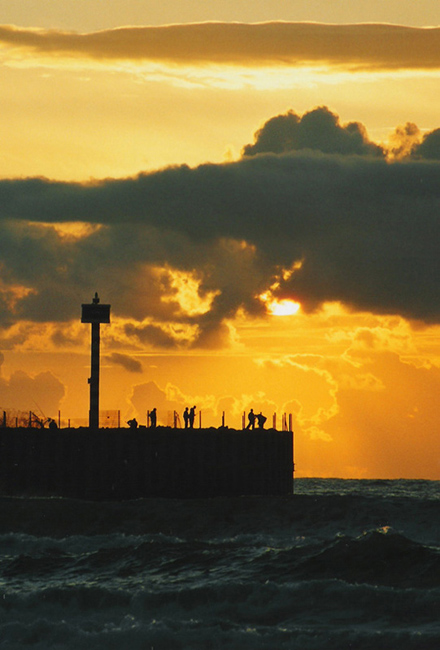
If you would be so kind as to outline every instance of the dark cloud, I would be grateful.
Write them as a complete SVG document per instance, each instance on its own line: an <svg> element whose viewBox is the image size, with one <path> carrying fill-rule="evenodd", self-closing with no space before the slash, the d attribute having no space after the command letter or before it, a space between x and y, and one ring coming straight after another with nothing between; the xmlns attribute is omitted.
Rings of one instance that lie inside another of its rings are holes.
<svg viewBox="0 0 440 650"><path fill-rule="evenodd" d="M435 69L440 67L440 29L409 27L387 24L330 24L283 22L279 21L256 24L208 22L197 24L179 24L163 26L125 27L84 34L54 30L30 29L8 26L0 26L0 42L4 50L11 50L14 56L29 57L44 56L58 62L61 57L85 61L89 60L102 62L120 60L143 61L162 61L176 65L180 64L277 65L332 65L360 69Z"/></svg>
<svg viewBox="0 0 440 650"><path fill-rule="evenodd" d="M425 135L421 143L414 147L412 153L414 157L429 160L435 160L440 161L440 128Z"/></svg>
<svg viewBox="0 0 440 650"><path fill-rule="evenodd" d="M82 342L81 338L77 336L72 336L70 330L66 327L63 329L59 328L54 331L50 338L53 344L58 347L75 346Z"/></svg>
<svg viewBox="0 0 440 650"><path fill-rule="evenodd" d="M153 324L141 325L127 324L124 329L127 336L136 339L143 344L149 344L156 347L167 348L173 348L177 346L177 341L172 335L165 332L160 326L152 325Z"/></svg>
<svg viewBox="0 0 440 650"><path fill-rule="evenodd" d="M320 107L304 114L301 118L291 110L286 114L277 116L267 121L264 125L255 135L255 143L244 146L243 155L248 156L263 153L272 153L279 154L307 149L336 154L373 155L384 156L383 149L369 140L365 128L359 123L353 121L341 127L338 116L333 113L326 107Z"/></svg>
<svg viewBox="0 0 440 650"><path fill-rule="evenodd" d="M208 347L222 345L229 336L227 321L241 309L255 315L264 310L258 296L278 281L277 296L298 299L310 311L326 301L340 301L355 309L397 314L427 322L440 322L440 305L438 301L440 222L440 164L434 157L438 131L426 135L421 145L402 161L390 162L370 143L361 126L341 126L337 117L323 107L300 118L292 112L279 121L278 150L266 124L255 141L264 148L233 163L171 168L126 179L87 184L52 182L46 179L0 180L1 323L5 326L17 320L45 321L79 319L80 303L90 301L97 289L103 301L112 303L112 313L132 320L124 332L141 343L170 348L185 340L185 328L193 328L195 338L187 344ZM177 269L197 277L199 298L213 297L204 313L185 311L163 269ZM50 224L79 221L101 225L81 239L63 238ZM301 265L290 277L282 278L282 269L290 268ZM308 144L306 149L292 144L292 134Z"/></svg>
<svg viewBox="0 0 440 650"><path fill-rule="evenodd" d="M106 358L111 362L119 365L129 372L136 373L142 372L142 363L138 360L125 354L117 353L113 353Z"/></svg>

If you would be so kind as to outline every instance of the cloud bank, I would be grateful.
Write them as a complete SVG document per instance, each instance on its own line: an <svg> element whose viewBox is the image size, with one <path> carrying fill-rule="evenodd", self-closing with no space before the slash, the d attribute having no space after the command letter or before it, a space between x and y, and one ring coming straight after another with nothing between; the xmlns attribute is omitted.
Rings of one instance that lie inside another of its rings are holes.
<svg viewBox="0 0 440 650"><path fill-rule="evenodd" d="M125 27L83 34L53 30L32 29L9 26L0 26L0 45L4 51L14 57L43 57L54 61L63 58L97 61L163 62L174 65L202 64L253 65L327 65L369 70L436 69L440 68L440 28L419 28L385 24L356 24L348 25L284 22L253 23L255 24L208 22L206 23L137 27Z"/></svg>
<svg viewBox="0 0 440 650"><path fill-rule="evenodd" d="M1 410L5 409L21 411L29 413L29 407L39 417L55 417L65 393L65 388L61 382L50 372L41 372L33 377L22 371L15 371L8 380L0 375L0 406ZM0 352L0 371L4 361L3 354Z"/></svg>
<svg viewBox="0 0 440 650"><path fill-rule="evenodd" d="M255 142L244 147L242 159L232 163L174 167L130 178L85 184L56 182L39 178L0 181L0 250L1 260L0 323L5 327L21 319L38 322L78 320L79 303L89 301L97 288L104 302L112 302L114 315L128 320L124 333L143 345L219 347L226 343L230 334L227 323L241 310L251 315L261 315L265 308L258 296L270 289L275 297L296 299L309 312L329 301L338 301L353 309L392 314L429 323L440 323L440 304L438 300L440 223L440 147L439 129L413 142L405 159L389 161L384 150L370 141L362 124L341 125L337 116L323 106L300 117L292 112L269 120L256 135ZM71 236L77 222L79 235Z"/></svg>

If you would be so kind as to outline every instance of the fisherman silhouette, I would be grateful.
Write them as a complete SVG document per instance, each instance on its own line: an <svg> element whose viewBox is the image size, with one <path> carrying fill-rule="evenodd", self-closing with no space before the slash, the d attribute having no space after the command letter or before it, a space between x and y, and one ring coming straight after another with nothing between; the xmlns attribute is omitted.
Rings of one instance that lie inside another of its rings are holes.
<svg viewBox="0 0 440 650"><path fill-rule="evenodd" d="M188 429L190 416L188 407L186 407L184 413L183 412L184 425L186 429L187 427Z"/></svg>
<svg viewBox="0 0 440 650"><path fill-rule="evenodd" d="M189 413L189 424L190 428L194 428L195 414L196 406L192 406Z"/></svg>
<svg viewBox="0 0 440 650"><path fill-rule="evenodd" d="M149 416L150 422L150 427L152 428L156 428L157 422L157 412L156 408L153 408L151 412L150 410Z"/></svg>
<svg viewBox="0 0 440 650"><path fill-rule="evenodd" d="M256 417L254 413L252 407L248 415L248 424L246 428L247 429L254 429L255 427L255 421Z"/></svg>
<svg viewBox="0 0 440 650"><path fill-rule="evenodd" d="M137 418L133 418L133 419L127 421L127 423L131 429L135 429L138 427L138 423L136 419Z"/></svg>
<svg viewBox="0 0 440 650"><path fill-rule="evenodd" d="M260 428L264 428L264 425L267 419L262 413L261 411L256 417L258 422L258 427Z"/></svg>

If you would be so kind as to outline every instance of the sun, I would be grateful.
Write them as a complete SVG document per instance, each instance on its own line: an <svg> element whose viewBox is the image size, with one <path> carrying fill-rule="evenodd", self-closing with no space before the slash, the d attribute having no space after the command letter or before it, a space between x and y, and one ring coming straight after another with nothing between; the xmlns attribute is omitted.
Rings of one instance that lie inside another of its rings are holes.
<svg viewBox="0 0 440 650"><path fill-rule="evenodd" d="M274 300L267 305L268 310L272 315L277 316L288 316L297 314L300 308L300 303L291 300L285 299L280 301Z"/></svg>
<svg viewBox="0 0 440 650"><path fill-rule="evenodd" d="M289 316L297 314L301 307L300 303L290 299L283 299L279 300L274 298L272 292L269 290L259 295L259 299L264 303L267 310L271 315L278 316Z"/></svg>

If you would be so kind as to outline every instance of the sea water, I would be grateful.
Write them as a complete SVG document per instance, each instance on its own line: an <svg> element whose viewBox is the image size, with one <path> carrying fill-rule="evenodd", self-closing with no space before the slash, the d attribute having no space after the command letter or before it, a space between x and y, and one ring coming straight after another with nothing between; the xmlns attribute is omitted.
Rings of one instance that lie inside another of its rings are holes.
<svg viewBox="0 0 440 650"><path fill-rule="evenodd" d="M294 495L286 497L245 497L187 500L150 499L100 503L57 498L0 498L0 649L111 649L148 650L200 649L403 650L438 650L440 646L440 481L396 481L297 479Z"/></svg>

